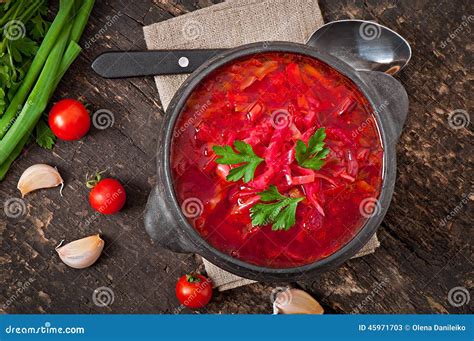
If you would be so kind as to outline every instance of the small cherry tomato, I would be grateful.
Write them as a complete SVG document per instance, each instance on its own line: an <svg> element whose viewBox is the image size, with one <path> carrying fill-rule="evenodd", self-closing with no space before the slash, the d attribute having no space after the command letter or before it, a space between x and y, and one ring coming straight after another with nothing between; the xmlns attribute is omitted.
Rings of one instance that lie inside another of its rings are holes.
<svg viewBox="0 0 474 341"><path fill-rule="evenodd" d="M48 123L53 133L61 140L77 140L83 137L90 129L90 117L88 112L82 103L73 99L64 99L54 104L49 114Z"/></svg>
<svg viewBox="0 0 474 341"><path fill-rule="evenodd" d="M118 180L110 178L101 179L100 173L97 173L95 179L92 179L87 182L87 187L92 188L89 194L89 201L92 208L103 214L113 214L119 212L124 206L126 199L126 193L124 188Z"/></svg>
<svg viewBox="0 0 474 341"><path fill-rule="evenodd" d="M176 285L176 295L181 304L189 308L195 309L204 307L211 300L213 292L212 291L212 283L211 279L205 277L205 276L197 274L188 274L181 277L178 281Z"/></svg>

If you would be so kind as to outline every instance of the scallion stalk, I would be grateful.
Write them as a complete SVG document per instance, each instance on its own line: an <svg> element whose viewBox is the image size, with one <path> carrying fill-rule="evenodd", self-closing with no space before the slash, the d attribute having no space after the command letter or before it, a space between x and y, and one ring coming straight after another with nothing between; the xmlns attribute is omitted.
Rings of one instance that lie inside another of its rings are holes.
<svg viewBox="0 0 474 341"><path fill-rule="evenodd" d="M5 177L11 165L15 159L19 156L27 142L29 141L32 131L31 131L23 137L6 160L6 161L1 164L0 167L0 181L2 181Z"/></svg>
<svg viewBox="0 0 474 341"><path fill-rule="evenodd" d="M55 80L55 84L52 88L56 88L61 79L71 65L81 52L81 48L75 41L71 41L68 46L61 61L59 68L58 73ZM34 128L26 134L20 141L14 149L6 160L6 161L0 164L0 182L4 179L10 167L13 162L20 154L26 144L29 140Z"/></svg>
<svg viewBox="0 0 474 341"><path fill-rule="evenodd" d="M83 32L86 25L95 2L95 0L84 0L80 5L75 18L70 37L70 41L78 42Z"/></svg>
<svg viewBox="0 0 474 341"><path fill-rule="evenodd" d="M13 98L4 114L0 119L0 138L3 138L14 121L18 111L23 105L25 100L44 66L46 61L50 54L59 36L64 30L64 26L69 20L74 1L68 0L60 0L60 5L58 13L55 18L34 58L32 63L20 87Z"/></svg>
<svg viewBox="0 0 474 341"><path fill-rule="evenodd" d="M54 81L53 90L54 91L57 87L62 78L74 61L79 55L82 50L80 46L74 41L70 41L70 42L65 52L60 64L56 78ZM51 93L51 97L52 95L53 93Z"/></svg>
<svg viewBox="0 0 474 341"><path fill-rule="evenodd" d="M28 140L61 79L82 50L77 43L81 36L96 0L60 0L60 7L58 13L42 43L22 85L11 102L0 122L0 181L3 180L9 168L13 162L20 154ZM77 9L72 23L68 22L73 8ZM16 114L28 95L28 99L15 121ZM29 93L35 79L36 81L33 90ZM26 79L28 82L25 86ZM60 62L58 67L58 59Z"/></svg>
<svg viewBox="0 0 474 341"><path fill-rule="evenodd" d="M39 76L37 81L26 102L17 118L13 124L0 142L0 165L5 162L22 139L32 130L38 121L46 107L51 94L54 90L53 86L55 85L60 63L68 41L72 25L68 24L66 29L63 29L59 38L53 47Z"/></svg>

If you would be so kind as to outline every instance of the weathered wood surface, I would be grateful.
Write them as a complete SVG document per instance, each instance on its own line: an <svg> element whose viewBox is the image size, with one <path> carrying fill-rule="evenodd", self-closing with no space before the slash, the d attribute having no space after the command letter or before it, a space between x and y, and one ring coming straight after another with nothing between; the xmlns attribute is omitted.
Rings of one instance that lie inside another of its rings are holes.
<svg viewBox="0 0 474 341"><path fill-rule="evenodd" d="M97 2L81 44L87 47L68 73L55 94L55 99L80 96L94 105L92 110L105 109L113 113L115 121L112 127L104 130L93 129L85 139L75 143L59 142L52 153L33 145L22 155L0 187L0 202L19 196L15 186L22 170L35 163L46 162L57 166L66 180L62 198L57 190L42 191L29 195L25 200L27 211L18 218L8 218L0 210L1 252L1 311L12 313L175 313L179 305L174 295L174 285L179 276L199 266L194 256L175 254L152 245L142 226L142 215L148 192L154 183L156 136L163 115L153 79L103 80L90 70L91 59L105 50L145 49L142 26L210 5L212 1L110 0ZM472 313L472 302L456 308L448 302L448 292L456 286L472 289L472 125L454 130L448 123L449 113L456 109L468 111L472 108L472 75L472 42L469 38L474 18L472 1L365 1L351 0L334 2L324 0L319 3L326 21L347 18L361 18L375 20L392 28L408 39L413 49L413 59L397 78L405 85L410 98L410 113L398 146L398 176L393 202L379 232L382 245L375 254L350 261L338 269L303 283L296 283L312 293L330 313ZM95 216L86 199L88 191L83 184L85 174L97 169L107 171L125 182L128 198L124 212L115 216ZM271 313L269 294L277 284L256 284L217 294L214 301L200 313ZM70 241L99 231L106 241L105 252L96 265L81 271L70 269L59 261L53 248L62 240ZM104 309L92 303L92 292L101 285L113 289L115 301Z"/></svg>

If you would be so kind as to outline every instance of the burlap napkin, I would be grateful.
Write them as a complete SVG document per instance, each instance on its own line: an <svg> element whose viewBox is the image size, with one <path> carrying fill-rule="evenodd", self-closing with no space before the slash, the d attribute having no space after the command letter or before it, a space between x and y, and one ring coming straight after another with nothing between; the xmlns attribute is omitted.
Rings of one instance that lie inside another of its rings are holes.
<svg viewBox="0 0 474 341"><path fill-rule="evenodd" d="M226 2L215 5L158 23L144 27L144 34L148 49L220 48L228 48L254 42L278 40L304 43L309 36L319 27L324 24L317 0L227 0ZM207 273L212 279L216 288L221 291L252 283L253 281L236 276L221 269L203 259ZM170 76L157 76L155 79L162 105L165 110L176 91L188 75L172 75ZM373 252L380 245L375 235L356 257L362 256Z"/></svg>

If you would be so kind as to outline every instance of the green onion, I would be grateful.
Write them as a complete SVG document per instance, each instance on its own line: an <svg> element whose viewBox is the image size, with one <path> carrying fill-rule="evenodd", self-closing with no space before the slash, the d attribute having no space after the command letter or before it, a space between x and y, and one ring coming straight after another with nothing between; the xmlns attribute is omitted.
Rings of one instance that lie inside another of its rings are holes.
<svg viewBox="0 0 474 341"><path fill-rule="evenodd" d="M54 88L56 88L58 84L63 76L80 53L82 48L75 42L71 41L68 47L65 52L60 64L57 76L56 76ZM6 160L0 166L0 182L4 179L10 167L13 162L20 154L26 144L29 140L32 133L33 129L22 138L18 144L14 149Z"/></svg>
<svg viewBox="0 0 474 341"><path fill-rule="evenodd" d="M11 165L15 159L19 156L25 145L29 140L31 135L32 131L29 132L23 137L18 144L14 149L5 162L3 162L0 166L0 181L2 181L5 177Z"/></svg>
<svg viewBox="0 0 474 341"><path fill-rule="evenodd" d="M0 165L5 162L19 143L34 127L38 121L46 107L49 99L54 90L53 86L56 84L56 79L59 68L59 61L61 60L66 47L71 29L71 25L67 25L67 29L63 29L58 40L52 49L49 55L38 79L19 115L4 137L0 142Z"/></svg>
<svg viewBox="0 0 474 341"><path fill-rule="evenodd" d="M64 27L71 17L69 15L73 7L74 1L68 0L60 0L60 5L58 13L47 33L20 87L13 98L4 114L0 119L0 138L4 137L16 116L19 109L22 106L32 87L43 67L61 32L64 32Z"/></svg>
<svg viewBox="0 0 474 341"><path fill-rule="evenodd" d="M70 37L70 41L78 42L82 34L89 17L94 5L95 0L84 0L80 6L76 14Z"/></svg>
<svg viewBox="0 0 474 341"><path fill-rule="evenodd" d="M60 81L68 69L81 52L81 48L77 43L81 36L93 7L95 0L60 0L60 5L58 13L43 41L21 86L15 95L0 122L0 182L4 178L13 161L19 156L34 130L36 125ZM21 10L22 2L20 1L10 8L9 13L16 12L15 15ZM36 0L31 6L41 5L44 0ZM29 15L28 10L23 12L22 16ZM70 22L71 15L75 19ZM17 113L21 107L21 113Z"/></svg>
<svg viewBox="0 0 474 341"><path fill-rule="evenodd" d="M65 52L60 64L56 78L54 81L53 90L56 89L59 83L66 72L74 61L79 55L82 49L81 48L75 41L70 41L70 42Z"/></svg>

